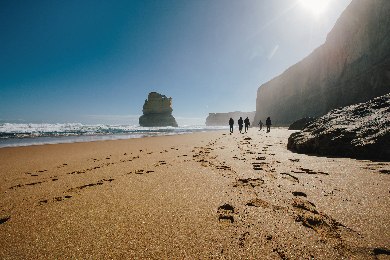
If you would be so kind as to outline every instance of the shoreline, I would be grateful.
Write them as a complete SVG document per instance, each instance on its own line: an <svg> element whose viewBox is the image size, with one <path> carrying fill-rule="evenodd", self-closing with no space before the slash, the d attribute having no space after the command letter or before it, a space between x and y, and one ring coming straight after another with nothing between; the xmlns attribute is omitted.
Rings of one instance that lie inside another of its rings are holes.
<svg viewBox="0 0 390 260"><path fill-rule="evenodd" d="M127 139L161 136L178 135L186 133L206 132L211 131L218 131L227 129L227 127L217 126L212 127L208 126L180 126L176 128L167 127L153 128L145 128L141 127L137 130L132 131L114 132L79 132L70 132L58 133L57 131L51 132L38 132L34 134L30 133L23 134L23 136L15 136L4 138L0 138L0 148L13 147L17 147L37 145L68 143L103 141ZM20 133L12 133L15 134L22 134Z"/></svg>
<svg viewBox="0 0 390 260"><path fill-rule="evenodd" d="M270 134L252 127L247 134L229 134L229 130L212 131L147 138L49 145L0 148L0 259L29 258L41 259L67 258L174 258L238 258L267 259L282 258L297 259L313 257L317 259L353 258L384 259L390 251L388 240L390 236L390 162L379 162L292 153L286 148L288 136L293 132L283 128L272 128Z"/></svg>

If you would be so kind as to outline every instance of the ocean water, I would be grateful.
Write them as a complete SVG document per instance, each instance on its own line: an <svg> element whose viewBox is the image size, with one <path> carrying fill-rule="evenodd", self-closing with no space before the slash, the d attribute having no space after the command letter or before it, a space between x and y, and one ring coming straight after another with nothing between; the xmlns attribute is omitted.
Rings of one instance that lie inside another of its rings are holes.
<svg viewBox="0 0 390 260"><path fill-rule="evenodd" d="M168 127L143 127L131 125L105 125L101 124L95 125L85 125L77 123L59 124L24 124L4 123L0 125L0 148L52 144L66 143L85 142L113 140L149 137L153 136L174 135L188 133L211 131L229 129L229 126L190 126Z"/></svg>

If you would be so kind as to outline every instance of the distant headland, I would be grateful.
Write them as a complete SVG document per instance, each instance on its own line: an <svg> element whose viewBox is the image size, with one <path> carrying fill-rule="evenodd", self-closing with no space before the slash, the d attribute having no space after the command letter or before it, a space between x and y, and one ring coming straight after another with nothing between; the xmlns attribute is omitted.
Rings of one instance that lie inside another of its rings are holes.
<svg viewBox="0 0 390 260"><path fill-rule="evenodd" d="M206 119L206 126L227 126L230 118L234 118L232 119L237 120L241 117L244 118L248 117L251 123L253 120L255 115L255 111L251 112L247 112L235 111L236 112L220 113L209 113L209 115Z"/></svg>

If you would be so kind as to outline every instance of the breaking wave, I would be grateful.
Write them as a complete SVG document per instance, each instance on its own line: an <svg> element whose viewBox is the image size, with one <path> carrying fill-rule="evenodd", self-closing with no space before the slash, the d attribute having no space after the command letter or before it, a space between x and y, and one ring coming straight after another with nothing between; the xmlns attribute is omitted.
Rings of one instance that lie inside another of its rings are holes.
<svg viewBox="0 0 390 260"><path fill-rule="evenodd" d="M92 125L85 125L77 123L55 124L24 124L4 123L0 125L0 148L22 146L66 143L100 141L124 139L139 138L152 136L171 135L196 132L215 131L229 128L224 126L190 126L168 127L145 127L130 125L106 125L102 124Z"/></svg>

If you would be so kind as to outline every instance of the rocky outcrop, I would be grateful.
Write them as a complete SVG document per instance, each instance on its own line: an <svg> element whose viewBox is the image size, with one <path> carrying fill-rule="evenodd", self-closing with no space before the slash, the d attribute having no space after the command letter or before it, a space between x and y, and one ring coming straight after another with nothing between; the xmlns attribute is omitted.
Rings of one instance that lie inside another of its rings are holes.
<svg viewBox="0 0 390 260"><path fill-rule="evenodd" d="M390 94L373 99L368 102L349 106L333 110L327 114L305 127L302 131L294 133L289 137L287 147L300 153L314 153L324 155L330 155L357 158L372 159L381 159L390 160Z"/></svg>
<svg viewBox="0 0 390 260"><path fill-rule="evenodd" d="M257 94L255 122L270 116L274 126L287 126L300 118L321 116L333 109L363 102L388 93L390 88L390 0L353 0L338 19L334 27L327 36L326 42L315 50L303 60L287 69L284 73L259 87Z"/></svg>
<svg viewBox="0 0 390 260"><path fill-rule="evenodd" d="M139 122L140 126L148 127L167 126L172 126L177 127L178 125L175 119L172 115L172 98L168 98L164 95L154 92L148 94L148 98L145 102L143 108L143 115L139 118Z"/></svg>
<svg viewBox="0 0 390 260"><path fill-rule="evenodd" d="M314 121L316 119L312 117L307 117L305 118L299 119L289 126L288 130L301 130L308 124Z"/></svg>
<svg viewBox="0 0 390 260"><path fill-rule="evenodd" d="M244 120L247 116L249 119L251 123L254 120L255 112L248 112L234 111L236 112L220 113L209 113L209 115L206 119L206 126L228 126L229 124L229 118L233 118L235 122L237 125L237 121L241 116Z"/></svg>

